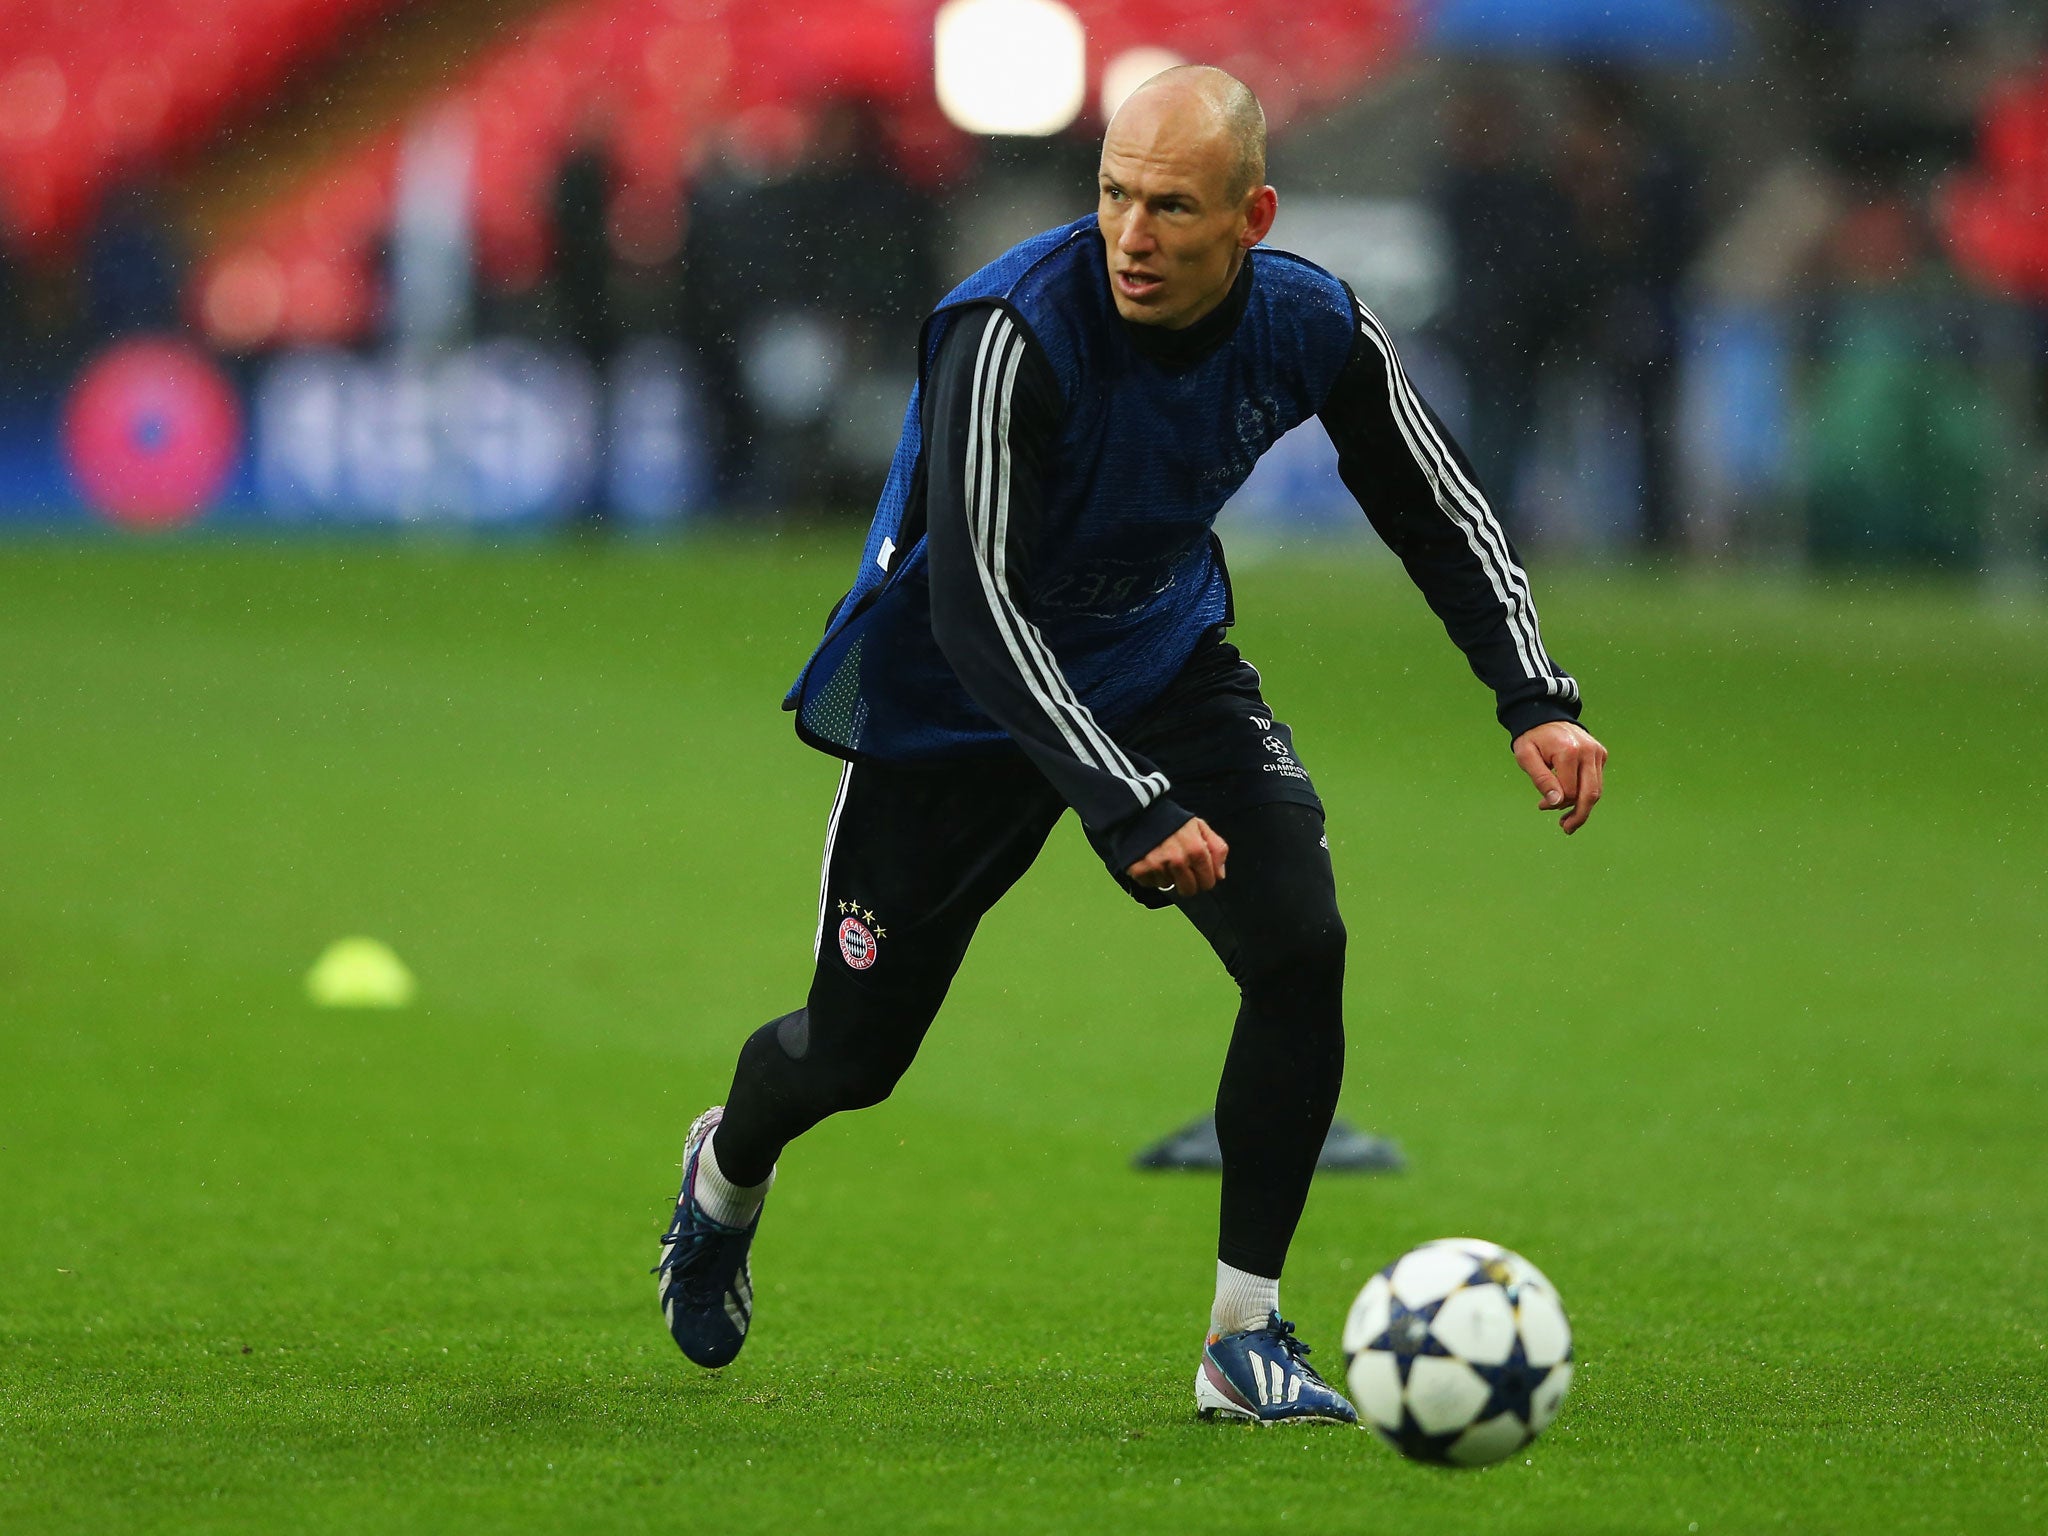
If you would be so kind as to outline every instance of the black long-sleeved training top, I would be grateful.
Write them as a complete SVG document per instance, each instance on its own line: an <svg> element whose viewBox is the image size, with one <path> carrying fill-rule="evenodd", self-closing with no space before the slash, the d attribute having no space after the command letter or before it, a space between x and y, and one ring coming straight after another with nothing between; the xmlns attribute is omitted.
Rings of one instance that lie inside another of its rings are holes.
<svg viewBox="0 0 2048 1536"><path fill-rule="evenodd" d="M1386 331L1340 282L1307 262L1261 247L1251 253L1223 304L1194 326L1172 332L1125 322L1114 310L1100 237L1090 219L1027 242L958 289L927 323L920 383L857 581L789 698L806 739L840 755L909 762L1021 747L1122 863L1135 862L1188 819L1162 772L1117 741L1116 729L1160 694L1203 636L1231 620L1228 580L1211 529L1216 513L1271 442L1316 414L1338 448L1340 476L1496 698L1497 717L1511 733L1579 714L1579 688L1544 652L1526 576L1459 449L1407 380Z"/></svg>

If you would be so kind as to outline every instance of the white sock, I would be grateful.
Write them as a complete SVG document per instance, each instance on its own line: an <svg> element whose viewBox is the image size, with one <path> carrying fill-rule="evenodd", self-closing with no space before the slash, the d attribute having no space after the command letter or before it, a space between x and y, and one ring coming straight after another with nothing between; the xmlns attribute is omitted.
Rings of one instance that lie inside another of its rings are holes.
<svg viewBox="0 0 2048 1536"><path fill-rule="evenodd" d="M743 1227L752 1221L774 1181L776 1171L771 1168L768 1178L756 1186L738 1186L727 1180L719 1169L715 1154L716 1129L706 1138L698 1158L695 1193L699 1205L712 1220L726 1226Z"/></svg>
<svg viewBox="0 0 2048 1536"><path fill-rule="evenodd" d="M1219 1260L1217 1267L1217 1287L1211 1315L1211 1333L1223 1335L1264 1327L1270 1313L1277 1311L1278 1279L1254 1275Z"/></svg>

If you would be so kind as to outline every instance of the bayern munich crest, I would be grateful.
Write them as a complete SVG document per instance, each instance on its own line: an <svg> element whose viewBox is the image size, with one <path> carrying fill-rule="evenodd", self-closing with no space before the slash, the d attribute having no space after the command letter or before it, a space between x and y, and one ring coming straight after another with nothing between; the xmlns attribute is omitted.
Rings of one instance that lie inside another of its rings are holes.
<svg viewBox="0 0 2048 1536"><path fill-rule="evenodd" d="M837 935L842 957L851 968L861 971L871 967L876 959L877 945L874 935L859 918L849 916L842 921Z"/></svg>

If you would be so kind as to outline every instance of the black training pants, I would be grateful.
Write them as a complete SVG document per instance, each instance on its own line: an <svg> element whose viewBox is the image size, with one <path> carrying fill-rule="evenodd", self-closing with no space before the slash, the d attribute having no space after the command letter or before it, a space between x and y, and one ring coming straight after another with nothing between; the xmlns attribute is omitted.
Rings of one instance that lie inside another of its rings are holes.
<svg viewBox="0 0 2048 1536"><path fill-rule="evenodd" d="M1179 901L1121 884L1149 906L1178 905L1216 951L1240 990L1240 1004L1219 1087L1216 1119L1224 1157L1219 1258L1250 1273L1279 1276L1335 1106L1343 1065L1342 994L1345 934L1337 908L1320 803L1293 753L1291 735L1258 698L1256 673L1221 644L1169 696L1127 731L1129 743L1170 775L1176 800L1210 823L1229 844L1228 877L1209 893ZM1065 807L1036 769L1019 756L930 767L852 764L842 778L828 830L814 976L805 1007L758 1030L744 1045L715 1145L726 1176L742 1184L764 1180L784 1145L832 1113L879 1104L907 1069L938 1012L980 919L1032 863Z"/></svg>

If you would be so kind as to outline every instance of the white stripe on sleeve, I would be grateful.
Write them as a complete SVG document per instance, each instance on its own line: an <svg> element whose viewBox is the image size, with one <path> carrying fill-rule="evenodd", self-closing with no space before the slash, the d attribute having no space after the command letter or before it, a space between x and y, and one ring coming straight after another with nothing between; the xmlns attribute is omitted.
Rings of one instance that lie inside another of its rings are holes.
<svg viewBox="0 0 2048 1536"><path fill-rule="evenodd" d="M1430 484L1439 509L1464 534L1503 609L1526 677L1544 682L1548 694L1570 702L1579 700L1578 684L1553 663L1544 649L1526 572L1510 557L1505 536L1482 493L1464 472L1448 448L1406 376L1393 345L1377 319L1361 303L1356 307L1362 333L1383 356L1390 409L1412 456Z"/></svg>
<svg viewBox="0 0 2048 1536"><path fill-rule="evenodd" d="M1142 808L1170 787L1164 774L1142 774L1075 695L1037 629L1016 609L1009 592L1006 566L1011 467L1009 428L1016 377L1024 357L1025 339L1009 316L997 310L990 318L977 357L966 471L968 510L978 574L998 630L1032 697L1050 717L1079 762L1108 772L1129 787Z"/></svg>

